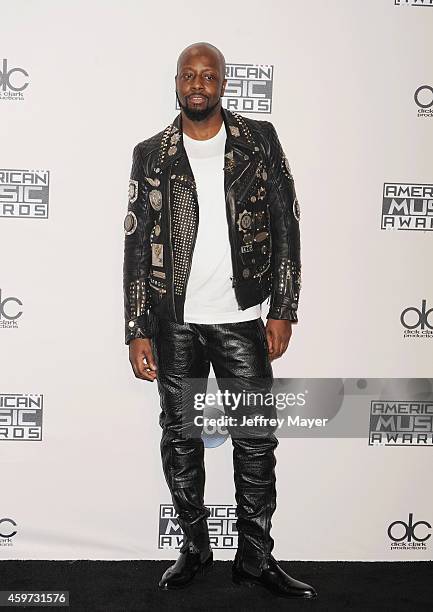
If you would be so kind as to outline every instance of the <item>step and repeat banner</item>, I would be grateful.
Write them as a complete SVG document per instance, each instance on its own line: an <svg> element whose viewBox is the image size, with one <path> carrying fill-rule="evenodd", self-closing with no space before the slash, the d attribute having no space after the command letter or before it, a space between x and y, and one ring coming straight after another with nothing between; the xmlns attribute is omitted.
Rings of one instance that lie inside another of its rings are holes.
<svg viewBox="0 0 433 612"><path fill-rule="evenodd" d="M278 506L272 523L276 558L306 560L426 560L432 558L433 498L429 475L433 445L433 287L430 268L433 257L433 0L276 0L266 3L242 0L209 14L194 2L115 1L1 0L0 89L0 559L168 559L176 556L182 537L162 471L160 460L159 398L156 385L134 378L124 343L122 268L127 189L134 144L164 129L177 115L174 81L177 57L188 44L207 40L222 50L227 62L225 107L248 117L273 122L294 174L301 214L302 289L298 316L286 355L273 363L274 377L285 393L284 418L288 425L277 449ZM207 484L205 501L211 512L209 524L217 559L232 559L237 542L231 447L222 425L205 431ZM308 419L320 416L329 426Z"/></svg>

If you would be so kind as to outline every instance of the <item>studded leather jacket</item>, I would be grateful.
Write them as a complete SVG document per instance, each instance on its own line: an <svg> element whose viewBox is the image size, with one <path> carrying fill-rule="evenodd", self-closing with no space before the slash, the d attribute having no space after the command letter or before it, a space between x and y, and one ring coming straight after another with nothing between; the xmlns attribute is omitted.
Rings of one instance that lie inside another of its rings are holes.
<svg viewBox="0 0 433 612"><path fill-rule="evenodd" d="M227 135L225 150L224 185L227 220L233 272L232 283L238 305L242 310L270 299L267 318L297 321L297 310L301 285L300 232L299 227L300 211L290 166L280 144L275 128L270 122L250 119L222 108L222 114ZM155 316L183 323L185 297L199 221L199 206L194 178L183 144L182 121L180 113L165 130L135 146L130 178L128 211L125 218L124 271L125 343L135 338L153 337Z"/></svg>

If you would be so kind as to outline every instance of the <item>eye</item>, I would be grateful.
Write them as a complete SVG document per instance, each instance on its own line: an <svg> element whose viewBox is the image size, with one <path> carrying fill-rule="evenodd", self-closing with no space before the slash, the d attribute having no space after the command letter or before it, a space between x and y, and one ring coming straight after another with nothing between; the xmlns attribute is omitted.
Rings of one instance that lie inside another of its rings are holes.
<svg viewBox="0 0 433 612"><path fill-rule="evenodd" d="M205 78L209 80L213 80L215 79L214 75L205 75Z"/></svg>

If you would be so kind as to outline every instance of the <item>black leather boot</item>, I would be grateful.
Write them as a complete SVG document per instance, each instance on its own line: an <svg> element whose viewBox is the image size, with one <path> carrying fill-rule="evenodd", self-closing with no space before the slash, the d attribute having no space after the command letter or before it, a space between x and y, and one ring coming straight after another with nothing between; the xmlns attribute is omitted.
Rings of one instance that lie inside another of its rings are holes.
<svg viewBox="0 0 433 612"><path fill-rule="evenodd" d="M179 589L185 587L191 583L197 574L203 575L213 567L213 554L210 548L206 551L202 552L191 542L187 542L182 546L180 555L176 562L166 570L159 583L159 588L164 590Z"/></svg>
<svg viewBox="0 0 433 612"><path fill-rule="evenodd" d="M312 598L317 596L316 590L310 585L300 581L290 576L284 572L272 555L270 555L258 576L247 571L242 565L240 561L236 558L232 569L232 578L234 583L251 587L258 584L266 588L277 596L289 598Z"/></svg>

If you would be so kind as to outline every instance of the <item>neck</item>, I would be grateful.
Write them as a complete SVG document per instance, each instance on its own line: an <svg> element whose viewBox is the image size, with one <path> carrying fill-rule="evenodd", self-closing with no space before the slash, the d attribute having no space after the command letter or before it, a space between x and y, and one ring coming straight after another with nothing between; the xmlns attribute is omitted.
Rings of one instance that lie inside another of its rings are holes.
<svg viewBox="0 0 433 612"><path fill-rule="evenodd" d="M219 131L223 122L223 119L221 110L221 106L219 103L207 118L201 121L193 121L187 117L183 111L181 111L182 125L182 131L185 133L191 138L198 140L206 140L215 136Z"/></svg>

